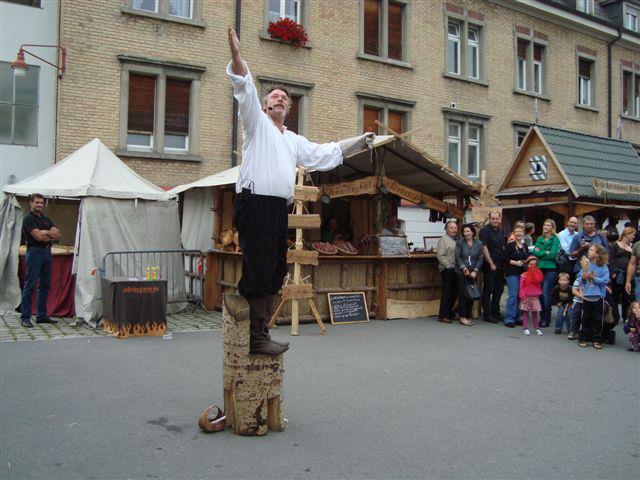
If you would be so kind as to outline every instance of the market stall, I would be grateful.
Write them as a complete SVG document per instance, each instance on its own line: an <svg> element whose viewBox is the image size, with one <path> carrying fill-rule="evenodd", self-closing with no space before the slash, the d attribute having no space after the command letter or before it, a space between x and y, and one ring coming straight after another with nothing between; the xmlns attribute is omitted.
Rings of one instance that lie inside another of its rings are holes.
<svg viewBox="0 0 640 480"><path fill-rule="evenodd" d="M169 194L141 177L128 167L99 140L94 139L64 159L45 170L21 182L5 186L2 202L2 249L0 256L0 288L2 292L0 310L12 309L21 302L18 275L20 256L19 242L23 215L29 208L29 194L40 193L46 197L47 203L44 212L62 231L61 244L55 249L64 253L64 261L54 261L54 276L65 280L51 297L66 304L58 313L72 313L94 326L102 316L102 301L98 271L105 253L112 251L151 249L179 249L180 245L177 204ZM176 296L184 291L184 278L176 275L169 280L175 285ZM181 303L169 306L174 311L181 308ZM73 305L68 305L70 297Z"/></svg>
<svg viewBox="0 0 640 480"><path fill-rule="evenodd" d="M331 172L311 172L306 175L305 187L297 187L297 197L308 199L303 189L313 187L319 188L317 200L306 203L307 220L290 215L289 228L322 225L321 229L305 231L303 252L290 253L288 263L303 263L301 277L313 286L314 301L323 320L329 320L330 313L326 294L340 292L364 292L369 315L379 319L427 316L437 312L441 284L435 254L415 245L411 249L397 223L397 209L402 198L430 211L430 218L437 222L452 217L462 219L470 197L478 193L480 187L455 174L404 139L390 135L377 136L372 149L364 150L346 159L342 166ZM205 303L208 308L220 308L223 293L234 291L241 274L241 257L234 234L232 221L234 185L218 185L213 192L213 248L208 251L205 287ZM332 242L326 242L329 223L337 223L339 237L333 236ZM313 318L305 303L301 303L300 319L305 321ZM291 310L286 306L278 320L286 323L291 317ZM292 231L291 245L294 250L295 241Z"/></svg>
<svg viewBox="0 0 640 480"><path fill-rule="evenodd" d="M626 141L590 135L537 125L531 127L515 157L502 180L495 196L502 204L502 210L507 223L520 219L541 225L545 218L553 218L558 226L564 225L569 216L594 215L601 227L605 224L615 226L618 220L630 220L636 225L640 214L640 159L632 144Z"/></svg>

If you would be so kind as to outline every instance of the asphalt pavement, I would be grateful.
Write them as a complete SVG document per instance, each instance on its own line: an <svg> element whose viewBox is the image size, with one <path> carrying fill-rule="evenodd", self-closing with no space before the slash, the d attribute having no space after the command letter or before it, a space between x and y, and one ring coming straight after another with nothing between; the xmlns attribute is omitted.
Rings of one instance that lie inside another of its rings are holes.
<svg viewBox="0 0 640 480"><path fill-rule="evenodd" d="M285 354L284 410L290 424L284 433L269 432L265 437L239 437L228 430L210 435L200 432L196 418L211 402L222 406L221 331L174 333L171 340L154 337L120 340L102 337L0 343L0 479L213 478L217 479L464 478L637 479L640 471L640 354L625 351L628 343L624 337L604 350L584 349L547 329L542 337L522 335L519 330L481 322L470 328L441 324L430 318L332 326L325 338L314 324L301 326L299 337L289 337L287 327L279 327L274 336L291 341L291 350Z"/></svg>

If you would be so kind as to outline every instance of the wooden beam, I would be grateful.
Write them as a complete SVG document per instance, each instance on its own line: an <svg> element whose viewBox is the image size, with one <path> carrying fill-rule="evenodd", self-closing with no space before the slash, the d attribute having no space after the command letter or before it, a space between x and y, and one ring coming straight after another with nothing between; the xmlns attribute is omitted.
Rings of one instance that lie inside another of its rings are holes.
<svg viewBox="0 0 640 480"><path fill-rule="evenodd" d="M315 251L305 250L288 250L287 255L287 263L291 264L294 263L298 263L304 265L318 265L318 258L319 254Z"/></svg>
<svg viewBox="0 0 640 480"><path fill-rule="evenodd" d="M294 201L301 201L305 202L307 201L316 202L319 197L319 188L312 186L302 186L296 185L294 192Z"/></svg>
<svg viewBox="0 0 640 480"><path fill-rule="evenodd" d="M296 299L306 299L313 298L313 289L311 284L302 284L300 285L291 284L282 286L282 296L283 300Z"/></svg>
<svg viewBox="0 0 640 480"><path fill-rule="evenodd" d="M319 214L288 214L288 228L293 229L315 229L320 228L321 224L321 219Z"/></svg>
<svg viewBox="0 0 640 480"><path fill-rule="evenodd" d="M436 198L403 185L398 182L387 177L383 177L384 185L388 191L402 198L417 204L423 201L427 208L445 213L450 213L459 218L464 218L464 211L455 205Z"/></svg>
<svg viewBox="0 0 640 480"><path fill-rule="evenodd" d="M322 188L323 192L331 198L337 198L349 196L370 195L374 195L378 193L378 177L374 176L371 176L349 182L345 182L337 184L324 185Z"/></svg>
<svg viewBox="0 0 640 480"><path fill-rule="evenodd" d="M377 313L376 317L381 320L387 320L387 303L388 291L387 287L388 283L388 262L384 259L379 263L376 277L377 297Z"/></svg>

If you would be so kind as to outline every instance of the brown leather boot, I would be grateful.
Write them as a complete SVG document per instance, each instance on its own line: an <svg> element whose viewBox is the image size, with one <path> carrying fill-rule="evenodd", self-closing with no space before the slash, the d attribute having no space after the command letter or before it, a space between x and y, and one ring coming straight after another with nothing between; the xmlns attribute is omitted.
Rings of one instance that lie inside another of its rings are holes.
<svg viewBox="0 0 640 480"><path fill-rule="evenodd" d="M248 299L250 310L250 354L255 354L278 355L284 353L289 347L273 342L268 335L264 331L268 326L268 318L266 306L266 301L265 297Z"/></svg>
<svg viewBox="0 0 640 480"><path fill-rule="evenodd" d="M265 332L271 341L277 344L282 345L288 347L290 342L283 341L279 341L272 338L269 333L269 323L278 306L278 295L268 295L265 300L266 309L267 315L267 321L265 324Z"/></svg>

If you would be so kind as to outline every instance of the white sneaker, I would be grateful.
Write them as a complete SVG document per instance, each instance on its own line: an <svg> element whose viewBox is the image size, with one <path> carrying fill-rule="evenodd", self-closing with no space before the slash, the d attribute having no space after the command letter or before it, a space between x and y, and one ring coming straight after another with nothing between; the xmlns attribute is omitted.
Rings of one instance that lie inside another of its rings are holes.
<svg viewBox="0 0 640 480"><path fill-rule="evenodd" d="M530 335L531 333L529 329L523 329L523 334L526 335Z"/></svg>
<svg viewBox="0 0 640 480"><path fill-rule="evenodd" d="M537 334L535 335L542 336L543 334L543 333L540 329L536 329L535 333Z"/></svg>

